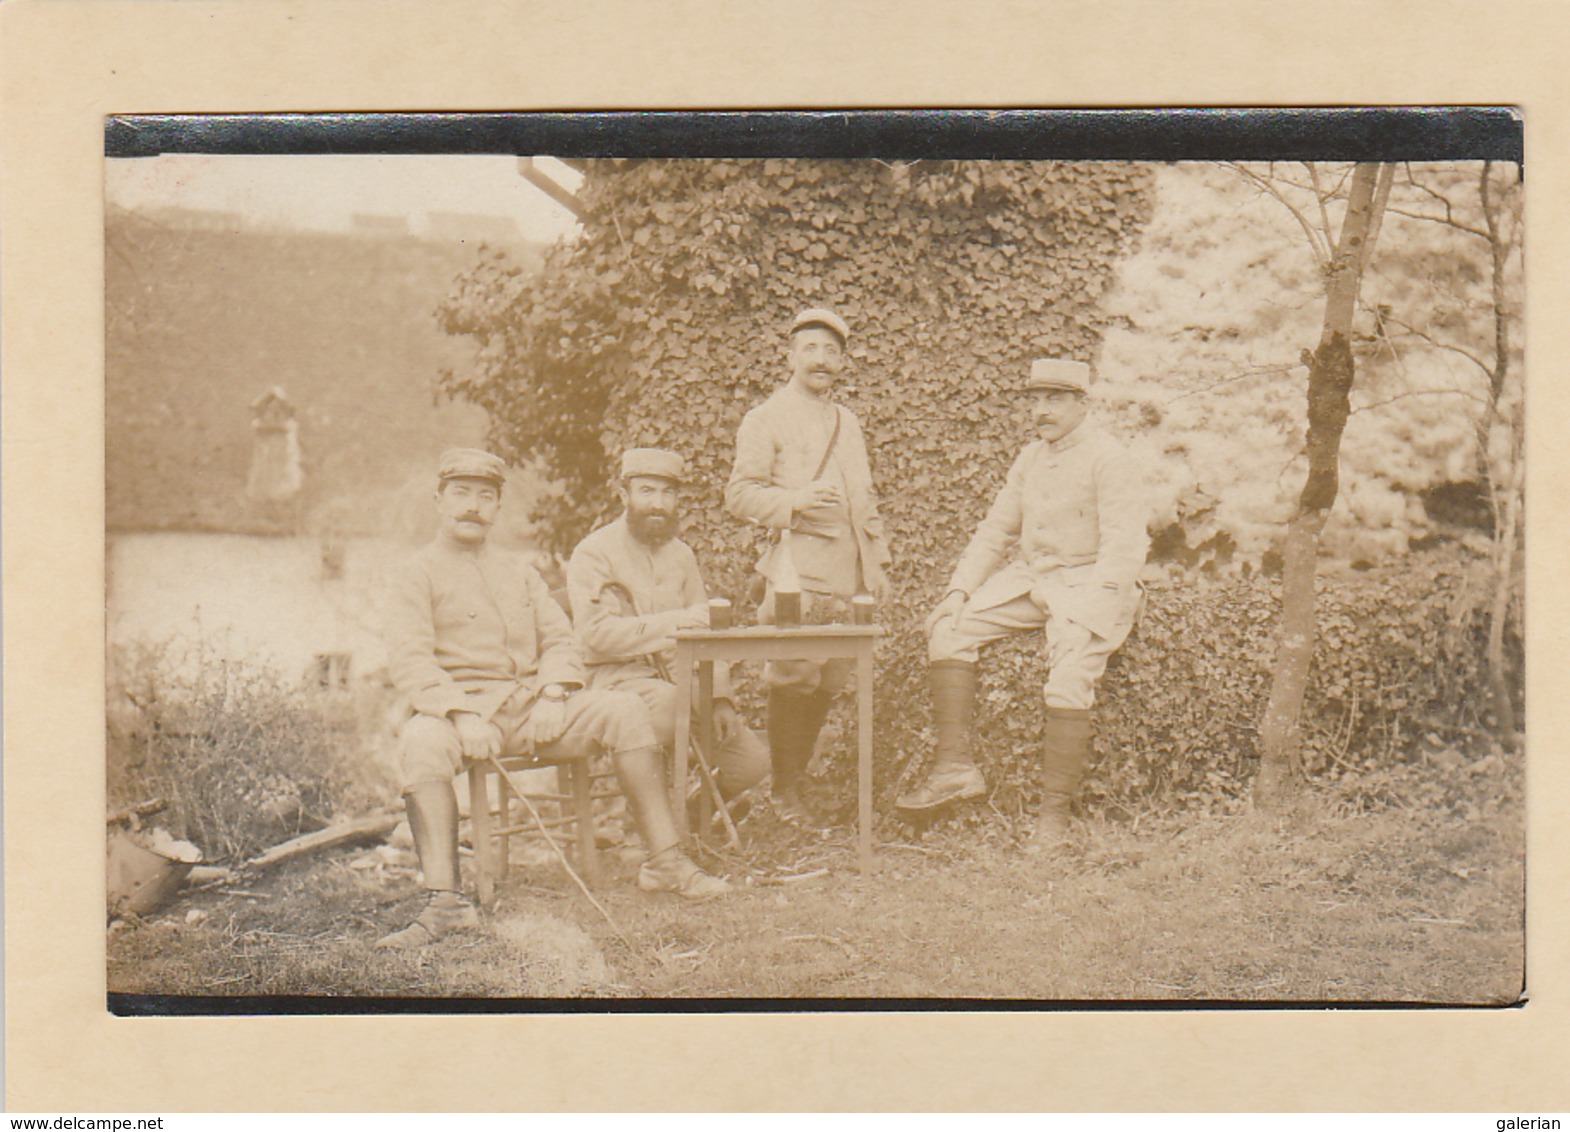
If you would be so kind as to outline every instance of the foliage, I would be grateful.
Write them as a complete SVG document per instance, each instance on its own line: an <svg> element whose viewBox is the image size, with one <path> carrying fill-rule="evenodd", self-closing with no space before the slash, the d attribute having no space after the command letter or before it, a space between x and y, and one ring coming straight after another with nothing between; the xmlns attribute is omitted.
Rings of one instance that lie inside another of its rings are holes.
<svg viewBox="0 0 1570 1132"><path fill-rule="evenodd" d="M634 444L667 445L685 453L697 482L686 531L715 588L738 594L756 551L721 505L739 420L783 380L784 328L794 311L813 304L833 304L852 324L848 367L837 394L863 421L894 547L901 618L929 602L1024 438L1025 421L1014 393L1032 356L1095 356L1101 327L1100 299L1150 207L1148 167L1118 164L967 162L771 161L598 161L589 163L579 195L584 215L580 239L555 249L537 278L498 256L463 278L441 315L446 329L476 338L482 362L474 378L451 377L447 387L492 411L493 442L508 457L540 454L567 489L546 514L559 550L568 550L606 512L609 455Z"/></svg>
<svg viewBox="0 0 1570 1132"><path fill-rule="evenodd" d="M207 656L194 666L178 666L166 650L141 646L117 651L110 658L114 682L108 737L108 791L111 804L127 804L158 797L168 804L156 820L201 848L207 859L240 862L273 845L382 801L359 740L352 704L309 694L267 670Z"/></svg>
<svg viewBox="0 0 1570 1132"><path fill-rule="evenodd" d="M1174 807L1230 812L1241 808L1259 761L1257 728L1267 694L1280 604L1279 581L1256 573L1227 579L1180 579L1154 584L1137 632L1114 658L1098 694L1095 751L1081 804L1089 811L1128 815ZM1481 642L1486 633L1489 586L1487 560L1452 549L1417 553L1398 565L1326 575L1319 578L1320 637L1304 713L1304 760L1310 774L1327 786L1371 772L1384 773L1422 755L1426 744L1466 739L1486 723L1487 697ZM1002 641L983 653L975 752L991 786L991 805L1006 816L1020 816L1035 804L1045 666L1039 634ZM876 728L881 753L911 755L931 746L918 635L910 633L891 644L901 659L890 664L881 684ZM897 793L897 778L915 773L911 763L894 762L880 780L884 793ZM846 750L828 774L848 790L854 772ZM1514 639L1510 656L1517 674L1522 663L1521 641Z"/></svg>

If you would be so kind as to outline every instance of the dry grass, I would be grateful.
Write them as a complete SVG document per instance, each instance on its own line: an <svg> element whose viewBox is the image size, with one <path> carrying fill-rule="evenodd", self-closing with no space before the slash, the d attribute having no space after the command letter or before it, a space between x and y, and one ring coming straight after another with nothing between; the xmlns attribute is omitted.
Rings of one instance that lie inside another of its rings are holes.
<svg viewBox="0 0 1570 1132"><path fill-rule="evenodd" d="M187 895L160 919L114 933L109 944L109 988L120 993L379 996L981 999L1506 1004L1519 997L1524 977L1523 872L1519 765L1501 763L1486 773L1417 765L1399 789L1413 797L1442 774L1448 806L1365 811L1369 799L1348 788L1289 818L1186 816L1121 825L1087 822L1070 852L1046 864L1023 859L1003 835L977 838L960 823L903 838L882 848L876 875L859 876L849 829L822 836L783 830L759 818L747 853L722 862L742 890L730 900L700 907L638 893L632 883L634 854L617 855L601 899L622 930L620 938L549 863L517 869L485 929L412 953L377 953L369 944L413 913L420 899L410 862L389 851L346 853L299 864L248 884L261 898L211 892ZM771 881L819 869L828 874L784 885Z"/></svg>

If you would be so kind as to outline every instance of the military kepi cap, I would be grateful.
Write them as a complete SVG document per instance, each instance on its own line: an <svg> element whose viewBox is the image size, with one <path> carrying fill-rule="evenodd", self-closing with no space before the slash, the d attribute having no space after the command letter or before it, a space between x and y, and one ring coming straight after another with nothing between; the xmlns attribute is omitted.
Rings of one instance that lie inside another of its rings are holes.
<svg viewBox="0 0 1570 1132"><path fill-rule="evenodd" d="M621 463L621 478L625 479L636 476L648 476L666 479L678 483L683 482L685 477L684 459L678 454L668 450L653 448L633 448L624 452Z"/></svg>
<svg viewBox="0 0 1570 1132"><path fill-rule="evenodd" d="M471 448L455 448L447 451L441 456L438 477L440 483L459 478L482 480L501 488L505 481L505 463L500 457L482 450Z"/></svg>
<svg viewBox="0 0 1570 1132"><path fill-rule="evenodd" d="M793 320L790 329L790 334L809 326L820 326L828 328L838 335L842 341L849 341L849 328L845 320L832 310L825 308L809 308L798 313Z"/></svg>
<svg viewBox="0 0 1570 1132"><path fill-rule="evenodd" d="M1025 390L1066 390L1084 393L1088 391L1091 375L1089 364L1081 361L1054 359L1037 359L1032 362L1029 378L1025 386Z"/></svg>

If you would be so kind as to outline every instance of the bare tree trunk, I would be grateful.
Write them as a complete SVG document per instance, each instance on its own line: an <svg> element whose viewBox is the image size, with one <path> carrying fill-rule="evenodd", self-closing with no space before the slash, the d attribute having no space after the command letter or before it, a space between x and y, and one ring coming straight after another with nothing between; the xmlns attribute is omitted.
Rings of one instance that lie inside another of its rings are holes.
<svg viewBox="0 0 1570 1132"><path fill-rule="evenodd" d="M1485 658L1496 729L1501 742L1507 750L1515 746L1518 726L1504 649L1504 636L1510 609L1519 530L1520 495L1518 483L1511 482L1503 493L1496 515L1495 554L1495 581Z"/></svg>
<svg viewBox="0 0 1570 1132"><path fill-rule="evenodd" d="M1494 365L1490 378L1490 421L1500 423L1507 433L1504 484L1494 483L1494 588L1485 658L1496 729L1502 744L1508 749L1515 745L1517 721L1504 651L1504 636L1509 614L1518 541L1522 493L1520 449L1515 442L1518 427L1507 404L1501 409L1505 385L1510 372L1510 328L1513 315L1506 280L1507 262L1510 252L1509 239L1502 232L1500 215L1491 191L1492 162L1485 162L1480 177L1479 190L1483 216L1490 243L1494 329ZM1483 448L1487 460L1488 437L1485 425Z"/></svg>
<svg viewBox="0 0 1570 1132"><path fill-rule="evenodd" d="M1319 538L1339 491L1339 445L1349 413L1355 367L1351 348L1352 322L1363 272L1370 257L1389 188L1391 169L1374 164L1360 164L1353 172L1346 215L1326 279L1326 304L1319 347L1309 356L1307 453L1308 472L1283 550L1283 608L1271 689L1261 728L1261 767L1252 792L1256 806L1267 811L1283 808L1299 794L1303 783L1299 753L1302 709L1317 636L1315 585Z"/></svg>

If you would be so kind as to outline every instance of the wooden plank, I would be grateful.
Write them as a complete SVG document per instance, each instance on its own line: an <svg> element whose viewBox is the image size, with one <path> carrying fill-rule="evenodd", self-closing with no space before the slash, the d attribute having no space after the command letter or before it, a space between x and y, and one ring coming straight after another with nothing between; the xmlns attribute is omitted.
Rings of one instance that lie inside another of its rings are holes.
<svg viewBox="0 0 1570 1132"><path fill-rule="evenodd" d="M294 857L359 840L382 837L391 832L402 819L402 813L383 813L343 822L290 840L273 847L244 863L240 868L248 870L262 869Z"/></svg>

